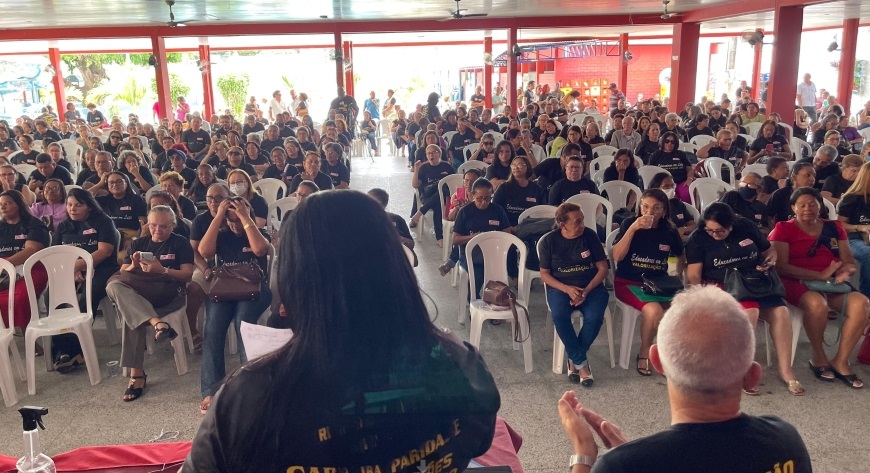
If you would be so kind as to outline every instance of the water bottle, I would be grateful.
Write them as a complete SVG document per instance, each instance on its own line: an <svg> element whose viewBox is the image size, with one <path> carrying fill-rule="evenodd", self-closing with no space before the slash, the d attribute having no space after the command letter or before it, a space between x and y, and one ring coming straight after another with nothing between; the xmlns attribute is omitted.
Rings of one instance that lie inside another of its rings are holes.
<svg viewBox="0 0 870 473"><path fill-rule="evenodd" d="M26 406L18 410L23 420L24 456L17 461L16 465L18 473L56 473L56 468L52 459L46 455L42 453L39 438L39 434L37 427L44 429L46 428L42 422L42 416L48 414L48 409L43 407Z"/></svg>

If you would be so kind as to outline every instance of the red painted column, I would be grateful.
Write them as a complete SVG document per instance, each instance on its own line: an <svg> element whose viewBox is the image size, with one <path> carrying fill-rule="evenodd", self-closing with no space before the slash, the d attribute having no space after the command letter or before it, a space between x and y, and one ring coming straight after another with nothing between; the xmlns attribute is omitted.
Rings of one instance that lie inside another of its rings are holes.
<svg viewBox="0 0 870 473"><path fill-rule="evenodd" d="M776 8L774 23L775 45L773 49L770 80L768 87L768 93L767 114L777 112L783 117L793 117L796 98L798 76L799 58L803 20L803 6L790 6Z"/></svg>
<svg viewBox="0 0 870 473"><path fill-rule="evenodd" d="M350 62L350 67L345 68L343 66L345 77L345 86L347 94L354 97L354 90L355 86L353 76L353 61L352 42L347 41L343 43L343 57Z"/></svg>
<svg viewBox="0 0 870 473"><path fill-rule="evenodd" d="M695 101L695 87L696 83L700 27L700 23L678 23L673 26L672 58L670 85L670 110L681 110L686 103Z"/></svg>
<svg viewBox="0 0 870 473"><path fill-rule="evenodd" d="M859 23L859 19L846 19L843 23L843 31L841 43L841 55L838 80L837 97L839 103L843 108L846 115L850 115L850 108L854 86L854 73L855 67L857 42Z"/></svg>
<svg viewBox="0 0 870 473"><path fill-rule="evenodd" d="M514 113L518 113L517 105L517 59L512 52L517 42L517 29L513 27L508 28L507 43L507 83L506 87L507 91L507 104L510 105Z"/></svg>
<svg viewBox="0 0 870 473"><path fill-rule="evenodd" d="M629 96L628 89L628 63L625 59L624 53L629 50L628 41L628 34L626 33L620 35L620 58L617 85L618 84L619 89L628 97Z"/></svg>
<svg viewBox="0 0 870 473"><path fill-rule="evenodd" d="M483 76L483 85L485 100L485 108L489 109L492 108L492 101L493 87L492 83L493 67L490 60L490 63L484 63ZM492 50L492 36L488 36L484 38L484 54L489 56L491 58L493 57Z"/></svg>
<svg viewBox="0 0 870 473"><path fill-rule="evenodd" d="M55 73L52 79L52 83L55 93L56 106L55 110L60 121L65 121L64 114L66 110L65 83L61 67L60 53L58 48L49 48L49 58L51 65L55 72Z"/></svg>
<svg viewBox="0 0 870 473"><path fill-rule="evenodd" d="M210 46L207 44L200 44L199 49L199 54L200 62L204 68L202 72L204 115L203 119L207 122L214 113L214 96L212 82L210 54Z"/></svg>
<svg viewBox="0 0 870 473"><path fill-rule="evenodd" d="M761 96L760 91L760 80L763 43L759 42L754 46L754 50L752 79L751 83L752 97L756 100L760 100ZM763 32L762 28L755 31ZM735 97L735 101L739 99L739 97Z"/></svg>
<svg viewBox="0 0 870 473"><path fill-rule="evenodd" d="M343 57L342 42L342 35L340 31L334 31L334 52L336 59L335 63L336 71L336 83L337 87L345 87L345 76L344 72L343 61L338 58Z"/></svg>
<svg viewBox="0 0 870 473"><path fill-rule="evenodd" d="M152 53L156 59L157 63L155 70L157 91L159 107L163 115L169 118L170 122L175 121L175 114L173 110L173 106L172 97L170 97L170 89L168 71L166 60L166 52L165 41L163 37L151 36L152 46Z"/></svg>

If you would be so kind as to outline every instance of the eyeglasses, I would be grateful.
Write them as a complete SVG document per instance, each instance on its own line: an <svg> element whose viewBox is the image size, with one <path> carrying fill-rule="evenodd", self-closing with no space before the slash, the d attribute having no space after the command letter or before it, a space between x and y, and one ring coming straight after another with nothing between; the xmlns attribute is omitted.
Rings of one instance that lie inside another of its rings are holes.
<svg viewBox="0 0 870 473"><path fill-rule="evenodd" d="M123 180L110 180L112 181L107 181L107 184L110 186L117 185L121 185L125 184L125 181Z"/></svg>
<svg viewBox="0 0 870 473"><path fill-rule="evenodd" d="M167 230L173 225L169 224L155 224L149 223L148 226L150 230Z"/></svg>
<svg viewBox="0 0 870 473"><path fill-rule="evenodd" d="M493 146L494 144L494 142L481 142L481 145L486 146Z"/></svg>
<svg viewBox="0 0 870 473"><path fill-rule="evenodd" d="M234 151L227 154L230 156L240 156L243 154L240 152Z"/></svg>
<svg viewBox="0 0 870 473"><path fill-rule="evenodd" d="M223 196L206 196L206 202L211 203L219 203L223 202L226 198Z"/></svg>
<svg viewBox="0 0 870 473"><path fill-rule="evenodd" d="M720 236L724 235L729 232L729 229L723 228L718 229L714 229L706 228L705 230L709 235L714 236Z"/></svg>
<svg viewBox="0 0 870 473"><path fill-rule="evenodd" d="M527 168L528 166L524 163L514 163L509 166L512 168L518 168L516 169L523 168Z"/></svg>
<svg viewBox="0 0 870 473"><path fill-rule="evenodd" d="M642 212L646 212L651 210L654 212L659 212L663 211L663 207L661 205L657 205L651 206L644 204L641 205L641 210Z"/></svg>

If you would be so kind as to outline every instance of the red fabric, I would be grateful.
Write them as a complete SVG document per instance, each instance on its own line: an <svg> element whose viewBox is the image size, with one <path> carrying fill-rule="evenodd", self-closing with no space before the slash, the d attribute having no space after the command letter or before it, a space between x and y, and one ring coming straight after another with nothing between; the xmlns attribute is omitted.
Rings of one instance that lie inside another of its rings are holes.
<svg viewBox="0 0 870 473"><path fill-rule="evenodd" d="M84 447L52 457L59 472L137 473L145 473L155 471L176 472L191 449L191 442L176 442L133 445ZM496 466L509 465L515 473L523 473L522 465L517 455L522 443L522 437L501 418L497 418L493 442L489 450L474 460L484 466ZM0 473L15 473L17 458L0 455Z"/></svg>
<svg viewBox="0 0 870 473"><path fill-rule="evenodd" d="M14 301L15 308L13 318L14 326L24 328L27 326L31 318L31 313L25 280L22 278L16 282ZM46 289L48 279L45 267L41 263L33 267L31 274L37 295L41 293ZM10 328L10 323L8 313L8 288L0 292L0 313L6 326Z"/></svg>
<svg viewBox="0 0 870 473"><path fill-rule="evenodd" d="M639 311L642 311L644 306L650 302L640 301L628 287L635 286L642 286L642 284L637 282L617 277L614 277L614 293L617 299L622 302Z"/></svg>

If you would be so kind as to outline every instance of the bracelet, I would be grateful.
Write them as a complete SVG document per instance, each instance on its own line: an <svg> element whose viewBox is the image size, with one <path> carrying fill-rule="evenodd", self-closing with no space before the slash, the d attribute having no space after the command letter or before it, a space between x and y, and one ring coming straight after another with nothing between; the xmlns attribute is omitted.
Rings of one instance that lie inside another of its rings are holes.
<svg viewBox="0 0 870 473"><path fill-rule="evenodd" d="M250 222L247 223L243 225L243 229L245 230L254 225Z"/></svg>

